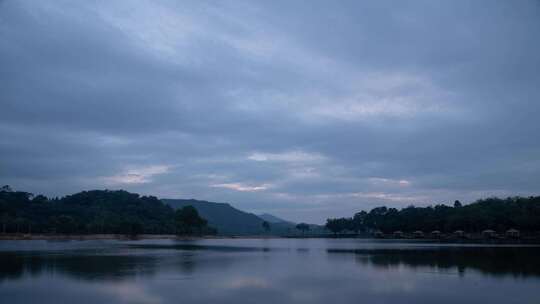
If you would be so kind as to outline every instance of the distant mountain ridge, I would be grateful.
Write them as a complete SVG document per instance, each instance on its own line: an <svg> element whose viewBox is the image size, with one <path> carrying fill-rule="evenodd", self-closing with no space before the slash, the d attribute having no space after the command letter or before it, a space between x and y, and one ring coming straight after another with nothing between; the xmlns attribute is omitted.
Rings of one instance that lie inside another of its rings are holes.
<svg viewBox="0 0 540 304"><path fill-rule="evenodd" d="M258 235L265 234L262 224L264 220L254 214L239 210L226 203L218 203L192 199L161 199L162 202L176 209L178 209L190 205L196 208L202 217L208 220L209 226L217 228L219 235Z"/></svg>
<svg viewBox="0 0 540 304"><path fill-rule="evenodd" d="M288 221L268 213L264 213L262 214L256 215L260 218L270 223L275 223L273 224L282 223L287 223L292 225L296 223L289 221Z"/></svg>

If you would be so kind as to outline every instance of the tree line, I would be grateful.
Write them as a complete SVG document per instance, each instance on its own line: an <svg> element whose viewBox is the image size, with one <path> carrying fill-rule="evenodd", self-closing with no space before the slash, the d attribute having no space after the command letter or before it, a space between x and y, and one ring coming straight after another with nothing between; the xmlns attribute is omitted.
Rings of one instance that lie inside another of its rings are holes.
<svg viewBox="0 0 540 304"><path fill-rule="evenodd" d="M379 207L373 209L368 212L364 211L359 212L348 218L327 218L326 228L334 233L353 232L370 232L379 231L383 233L391 233L395 231L411 232L416 231L449 233L459 230L470 232L480 232L487 229L503 232L509 229L516 229L528 232L540 232L540 196L532 197L487 198L479 200L467 205L462 205L460 201L455 201L453 206L441 204L433 206L421 207L410 206L399 210L395 208Z"/></svg>
<svg viewBox="0 0 540 304"><path fill-rule="evenodd" d="M216 230L208 226L206 220L200 217L196 209L190 205L176 211L153 196L145 196L121 190L116 191L102 190L85 191L59 198L48 198L42 195L35 196L31 193L20 191L14 191L8 186L3 186L0 190L0 228L2 233L47 233L70 234L126 234L130 235L145 234L179 234L184 235L201 234L217 234Z"/></svg>

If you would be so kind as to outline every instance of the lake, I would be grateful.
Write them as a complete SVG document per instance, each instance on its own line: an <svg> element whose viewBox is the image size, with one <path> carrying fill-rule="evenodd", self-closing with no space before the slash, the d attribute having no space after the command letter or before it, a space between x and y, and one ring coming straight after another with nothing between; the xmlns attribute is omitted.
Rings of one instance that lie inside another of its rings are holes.
<svg viewBox="0 0 540 304"><path fill-rule="evenodd" d="M540 248L535 246L458 245L416 242L380 241L353 239L207 239L192 241L164 240L118 241L111 240L54 242L48 241L0 241L0 303L145 303L312 303L397 303L540 303Z"/></svg>

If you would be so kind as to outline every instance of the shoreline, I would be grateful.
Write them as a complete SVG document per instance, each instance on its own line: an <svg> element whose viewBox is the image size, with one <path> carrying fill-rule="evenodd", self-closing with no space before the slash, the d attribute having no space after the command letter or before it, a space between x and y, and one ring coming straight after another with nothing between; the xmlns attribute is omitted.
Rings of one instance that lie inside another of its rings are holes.
<svg viewBox="0 0 540 304"><path fill-rule="evenodd" d="M221 238L214 236L181 236L170 234L143 234L135 236L124 235L120 234L89 234L85 235L77 234L70 235L54 234L31 234L33 235L25 234L9 234L7 235L0 235L0 241L5 240L82 240L132 240L155 239L186 239L217 238Z"/></svg>
<svg viewBox="0 0 540 304"><path fill-rule="evenodd" d="M516 239L444 239L422 238L411 239L407 238L387 238L365 237L338 237L329 235L325 236L320 235L316 236L283 236L261 235L229 236L201 235L203 236L185 236L170 234L144 234L133 236L118 234L75 234L71 235L53 234L0 234L0 241L17 241L34 240L57 241L78 241L101 240L134 240L163 240L167 239L174 240L190 240L213 239L310 239L314 238L333 239L347 239L370 240L377 242L397 242L401 241L408 242L450 244L467 244L520 245L540 245L540 239L536 238Z"/></svg>
<svg viewBox="0 0 540 304"><path fill-rule="evenodd" d="M191 236L186 236L170 234L144 234L133 236L118 234L73 234L69 235L59 234L6 234L4 235L0 234L0 241L4 241L9 240L13 241L34 240L56 240L60 241L77 240L81 241L88 240L146 240L157 239L155 240L164 239L186 240L209 239L266 239L285 238L278 236L248 236L250 235L242 236L217 236L213 235Z"/></svg>

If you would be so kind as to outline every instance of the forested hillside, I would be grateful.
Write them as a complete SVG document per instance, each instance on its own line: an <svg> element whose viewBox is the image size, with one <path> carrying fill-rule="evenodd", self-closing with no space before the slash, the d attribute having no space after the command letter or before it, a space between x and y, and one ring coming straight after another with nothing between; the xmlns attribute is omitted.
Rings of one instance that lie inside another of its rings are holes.
<svg viewBox="0 0 540 304"><path fill-rule="evenodd" d="M207 219L210 226L217 228L219 234L226 235L259 235L264 234L281 235L294 233L294 224L285 222L275 223L269 223L269 231L262 226L265 220L254 214L242 211L233 207L229 204L225 203L219 203L190 199L162 199L163 202L176 209L189 205L195 207L204 218Z"/></svg>
<svg viewBox="0 0 540 304"><path fill-rule="evenodd" d="M101 190L85 191L59 198L50 199L42 195L34 196L27 192L13 191L5 186L0 192L0 218L2 232L11 233L117 233L129 234L148 233L175 233L174 210L153 196L142 196L121 190L117 191Z"/></svg>
<svg viewBox="0 0 540 304"><path fill-rule="evenodd" d="M375 208L368 212L364 211L359 212L350 218L340 218L328 219L326 226L332 232L378 230L387 233L394 231L421 231L428 232L436 230L443 232L452 232L456 230L462 230L468 232L479 232L485 229L491 229L501 232L513 228L523 231L536 232L540 231L540 196L534 197L512 197L504 199L496 198L482 199L467 205L463 205L457 200L453 206L439 205L424 207L417 207L411 206L401 209L382 207Z"/></svg>

